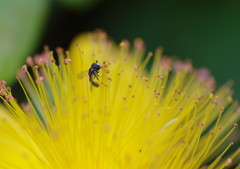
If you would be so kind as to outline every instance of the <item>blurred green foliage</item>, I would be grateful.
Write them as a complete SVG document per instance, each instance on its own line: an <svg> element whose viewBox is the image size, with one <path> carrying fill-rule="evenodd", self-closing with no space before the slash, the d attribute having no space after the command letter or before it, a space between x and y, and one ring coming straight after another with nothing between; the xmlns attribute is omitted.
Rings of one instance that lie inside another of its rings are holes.
<svg viewBox="0 0 240 169"><path fill-rule="evenodd" d="M54 0L57 1L63 5L63 6L68 7L79 11L81 11L79 10L84 11L94 6L94 4L95 6L97 2L102 1L100 0Z"/></svg>
<svg viewBox="0 0 240 169"><path fill-rule="evenodd" d="M54 8L53 0L0 0L0 60L1 58L0 67L0 80L3 79L10 83L14 82L15 78L16 72L19 68L24 62L25 58L29 55L34 53L39 44L42 39L43 29L47 29L48 18L51 18L49 11L50 7ZM99 0L56 0L58 4L58 2L69 7L80 8L85 10L86 9Z"/></svg>
<svg viewBox="0 0 240 169"><path fill-rule="evenodd" d="M1 59L0 66L0 79L3 79L11 83L15 78L16 74L16 70L22 65L24 60L29 54L33 52L38 43L40 36L40 31L42 30L45 17L47 10L47 0L1 0L0 3L0 61Z"/></svg>
<svg viewBox="0 0 240 169"><path fill-rule="evenodd" d="M182 59L191 59L195 67L205 67L209 68L216 79L219 86L232 78L234 82L235 98L240 99L240 49L240 9L240 1L198 1L184 0L180 1L176 0L169 1L157 0L141 0L143 1L133 0L132 1L124 0L120 1L109 1L105 4L104 9L98 11L98 16L97 21L98 27L103 28L117 41L119 41L124 38L132 40L136 37L140 37L143 38L147 45L147 49L153 51L160 45L164 47L165 49L164 53Z"/></svg>

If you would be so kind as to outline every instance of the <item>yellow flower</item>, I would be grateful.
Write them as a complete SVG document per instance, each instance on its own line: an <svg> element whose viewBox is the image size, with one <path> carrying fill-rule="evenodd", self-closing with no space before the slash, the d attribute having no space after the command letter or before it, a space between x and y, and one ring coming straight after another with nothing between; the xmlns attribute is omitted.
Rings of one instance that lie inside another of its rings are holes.
<svg viewBox="0 0 240 169"><path fill-rule="evenodd" d="M162 48L157 49L154 53L150 52L144 58L144 42L140 39L136 39L132 48L127 41L122 41L119 46L110 41L104 32L98 31L92 33L85 33L74 40L69 52L64 52L61 48L57 49L58 59L54 59L53 52L47 50L42 54L34 58L27 58L28 67L24 65L17 78L26 96L27 103L19 105L4 81L0 82L0 91L1 97L11 113L2 110L0 114L0 168L32 169L36 168L41 169L125 169L154 168L158 169L197 168L205 167L212 168L222 168L237 164L236 157L240 150L236 150L231 153L226 153L233 143L229 137L233 130L238 127L239 111L237 103L233 102L229 83L214 91L214 80L206 69L197 70L192 67L190 62L175 61L167 57L162 57ZM151 59L154 59L150 71L145 69ZM96 65L101 65L99 72Z"/></svg>

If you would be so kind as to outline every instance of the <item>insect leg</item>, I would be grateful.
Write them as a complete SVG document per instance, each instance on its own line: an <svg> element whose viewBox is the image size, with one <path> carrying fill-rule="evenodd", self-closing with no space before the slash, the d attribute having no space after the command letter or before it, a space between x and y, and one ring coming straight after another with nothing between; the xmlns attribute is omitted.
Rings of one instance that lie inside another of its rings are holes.
<svg viewBox="0 0 240 169"><path fill-rule="evenodd" d="M98 81L99 79L99 75L96 73L94 73L93 75Z"/></svg>

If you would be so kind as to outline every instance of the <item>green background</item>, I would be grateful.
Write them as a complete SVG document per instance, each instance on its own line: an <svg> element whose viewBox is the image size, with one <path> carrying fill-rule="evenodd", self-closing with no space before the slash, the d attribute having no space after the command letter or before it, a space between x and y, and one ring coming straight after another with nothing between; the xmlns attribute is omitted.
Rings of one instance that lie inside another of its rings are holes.
<svg viewBox="0 0 240 169"><path fill-rule="evenodd" d="M240 10L240 1L235 3L220 2L202 1L195 2L191 1L177 1L167 2L151 1L133 1L129 4L128 2L114 4L110 11L105 11L103 19L106 29L110 34L118 40L122 38L128 38L132 39L137 36L142 37L145 41L149 50L153 50L159 45L164 46L165 50L165 54L177 56L178 58L185 59L189 58L192 60L194 67L205 67L209 68L216 79L218 84L222 84L231 79L233 79L235 83L234 88L236 90L235 95L238 99L240 95ZM115 16L110 14L117 11ZM128 6L128 8L123 9Z"/></svg>

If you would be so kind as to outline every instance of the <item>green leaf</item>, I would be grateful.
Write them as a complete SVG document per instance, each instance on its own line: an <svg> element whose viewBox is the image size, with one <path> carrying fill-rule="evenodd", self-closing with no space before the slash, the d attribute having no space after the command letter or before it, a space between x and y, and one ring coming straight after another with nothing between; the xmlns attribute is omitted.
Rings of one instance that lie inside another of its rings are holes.
<svg viewBox="0 0 240 169"><path fill-rule="evenodd" d="M41 34L42 28L46 14L48 10L48 0L0 0L0 79L6 80L6 81L11 83L14 81L16 74L18 68L24 63L25 59L28 55L32 54L39 40Z"/></svg>

